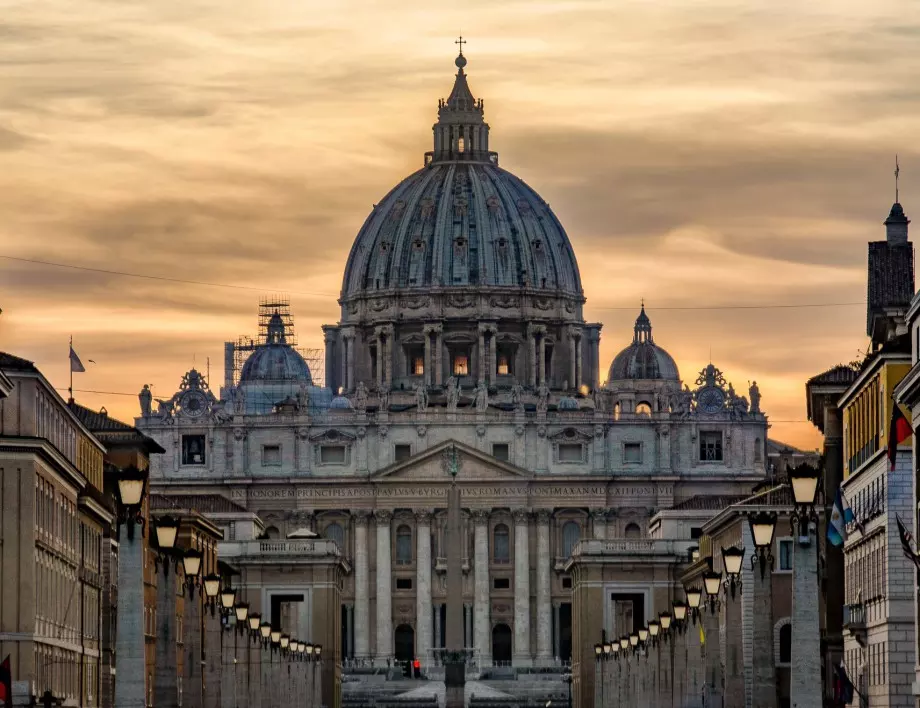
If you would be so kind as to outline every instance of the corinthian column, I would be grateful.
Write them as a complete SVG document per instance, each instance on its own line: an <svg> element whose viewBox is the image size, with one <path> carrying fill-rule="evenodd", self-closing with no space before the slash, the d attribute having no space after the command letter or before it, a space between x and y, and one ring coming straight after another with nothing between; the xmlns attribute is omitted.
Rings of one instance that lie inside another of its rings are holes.
<svg viewBox="0 0 920 708"><path fill-rule="evenodd" d="M474 525L474 614L473 625L474 637L473 646L478 653L481 666L491 666L491 643L489 579L489 554L488 527L489 511L484 509L474 509L471 513Z"/></svg>
<svg viewBox="0 0 920 708"><path fill-rule="evenodd" d="M416 655L422 662L427 664L429 652L432 647L432 614L431 591L431 528L432 510L416 510L416 531L417 547L416 556L417 578L416 638Z"/></svg>
<svg viewBox="0 0 920 708"><path fill-rule="evenodd" d="M537 532L537 546L536 569L537 582L536 595L537 651L537 662L544 661L548 664L552 657L552 616L550 574L550 534L549 530L550 510L542 509L536 512Z"/></svg>
<svg viewBox="0 0 920 708"><path fill-rule="evenodd" d="M485 341L485 328L480 324L478 335L478 359L477 363L478 373L478 381L480 384L485 382L486 378L487 361Z"/></svg>
<svg viewBox="0 0 920 708"><path fill-rule="evenodd" d="M390 524L392 519L392 512L388 510L377 510L375 514L377 525L377 567L376 571L377 581L377 616L376 659L382 662L393 657L392 621L391 556Z"/></svg>
<svg viewBox="0 0 920 708"><path fill-rule="evenodd" d="M515 529L514 533L515 543L514 572L514 621L513 666L530 666L532 662L530 646L530 569L528 527L529 512L525 509L516 509L513 514Z"/></svg>
<svg viewBox="0 0 920 708"><path fill-rule="evenodd" d="M370 655L369 632L370 621L369 614L369 582L367 533L368 527L368 514L364 512L359 512L353 515L355 534L355 607L354 611L355 619L355 658L365 659Z"/></svg>

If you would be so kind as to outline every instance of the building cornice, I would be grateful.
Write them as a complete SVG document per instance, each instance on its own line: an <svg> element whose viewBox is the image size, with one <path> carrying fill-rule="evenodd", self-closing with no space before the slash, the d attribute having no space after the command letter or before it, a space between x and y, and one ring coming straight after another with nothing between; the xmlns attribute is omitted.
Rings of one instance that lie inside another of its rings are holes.
<svg viewBox="0 0 920 708"><path fill-rule="evenodd" d="M910 363L910 355L906 353L894 352L880 352L874 355L874 358L870 365L858 375L856 379L840 398L837 403L837 407L842 409L849 403L851 399L861 391L869 380L872 377L884 367L890 364L899 364Z"/></svg>
<svg viewBox="0 0 920 708"><path fill-rule="evenodd" d="M76 487L78 491L88 485L88 481L78 469L54 446L46 438L28 437L13 437L0 437L0 453L17 458L27 459L31 456L37 456L52 467L53 471L61 475Z"/></svg>

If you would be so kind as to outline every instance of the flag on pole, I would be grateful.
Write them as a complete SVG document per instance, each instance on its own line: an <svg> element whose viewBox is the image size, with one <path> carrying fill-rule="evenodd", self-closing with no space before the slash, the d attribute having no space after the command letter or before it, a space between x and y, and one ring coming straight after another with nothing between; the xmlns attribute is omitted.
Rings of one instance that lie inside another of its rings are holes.
<svg viewBox="0 0 920 708"><path fill-rule="evenodd" d="M838 547L842 546L846 540L847 536L846 525L855 521L855 517L843 493L842 488L838 488L832 510L830 522L827 529L827 537L829 541L833 546Z"/></svg>
<svg viewBox="0 0 920 708"><path fill-rule="evenodd" d="M705 634L702 622L700 622L699 627L699 634L700 642L701 646L705 646Z"/></svg>
<svg viewBox="0 0 920 708"><path fill-rule="evenodd" d="M898 404L892 401L892 412L889 430L888 441L888 448L887 453L891 470L895 469L896 454L898 445L906 440L911 436L912 432L910 424L904 416Z"/></svg>
<svg viewBox="0 0 920 708"><path fill-rule="evenodd" d="M12 681L10 659L10 654L0 664L0 701L8 708L12 707Z"/></svg>
<svg viewBox="0 0 920 708"><path fill-rule="evenodd" d="M835 694L835 699L843 704L847 704L851 703L854 697L854 687L848 676L844 663L842 661L839 666L835 666L835 680L834 684Z"/></svg>
<svg viewBox="0 0 920 708"><path fill-rule="evenodd" d="M85 368L82 362L77 354L74 350L71 343L69 355L70 361L71 373L78 372L85 372Z"/></svg>
<svg viewBox="0 0 920 708"><path fill-rule="evenodd" d="M913 548L913 538L911 534L906 528L896 513L896 518L902 550L903 554L920 570L920 558Z"/></svg>

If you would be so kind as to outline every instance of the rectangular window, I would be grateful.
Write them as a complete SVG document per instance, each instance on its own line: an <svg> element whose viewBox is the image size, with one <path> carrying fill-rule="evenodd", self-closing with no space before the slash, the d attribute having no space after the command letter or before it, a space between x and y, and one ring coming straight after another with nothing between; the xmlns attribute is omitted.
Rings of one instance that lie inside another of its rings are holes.
<svg viewBox="0 0 920 708"><path fill-rule="evenodd" d="M396 578L396 590L412 590L413 586L413 582L411 578Z"/></svg>
<svg viewBox="0 0 920 708"><path fill-rule="evenodd" d="M452 369L455 376L467 376L469 373L469 362L468 357L464 354L459 354L454 356Z"/></svg>
<svg viewBox="0 0 920 708"><path fill-rule="evenodd" d="M416 376L420 376L424 375L424 358L420 356L413 357L412 373Z"/></svg>
<svg viewBox="0 0 920 708"><path fill-rule="evenodd" d="M779 571L791 571L793 567L793 541L790 539L783 539L778 542L779 552Z"/></svg>
<svg viewBox="0 0 920 708"><path fill-rule="evenodd" d="M281 445L264 445L262 448L262 466L277 466L281 465Z"/></svg>
<svg viewBox="0 0 920 708"><path fill-rule="evenodd" d="M562 578L562 588L565 589L571 589L572 587L572 578L567 576L563 577Z"/></svg>
<svg viewBox="0 0 920 708"><path fill-rule="evenodd" d="M505 443L496 443L492 445L492 455L497 459L503 461L509 461L509 444Z"/></svg>
<svg viewBox="0 0 920 708"><path fill-rule="evenodd" d="M583 458L583 445L579 443L564 443L558 445L558 456L559 462L566 462L573 463L582 462Z"/></svg>
<svg viewBox="0 0 920 708"><path fill-rule="evenodd" d="M493 579L493 589L499 590L502 589L510 589L510 578L499 578L497 577Z"/></svg>
<svg viewBox="0 0 920 708"><path fill-rule="evenodd" d="M510 375L511 371L510 366L510 360L507 355L499 354L497 364L497 375L504 376Z"/></svg>
<svg viewBox="0 0 920 708"><path fill-rule="evenodd" d="M700 538L702 535L702 531L701 527L691 527L691 539L695 540Z"/></svg>
<svg viewBox="0 0 920 708"><path fill-rule="evenodd" d="M345 464L346 458L346 450L345 446L337 445L323 445L320 449L320 462L323 464Z"/></svg>
<svg viewBox="0 0 920 708"><path fill-rule="evenodd" d="M201 465L205 464L205 435L182 435L182 465Z"/></svg>
<svg viewBox="0 0 920 708"><path fill-rule="evenodd" d="M641 464L641 443L624 443L624 463L629 464Z"/></svg>
<svg viewBox="0 0 920 708"><path fill-rule="evenodd" d="M394 455L396 463L397 462L409 459L411 456L411 445L407 444L395 444L395 453Z"/></svg>
<svg viewBox="0 0 920 708"><path fill-rule="evenodd" d="M717 431L700 431L700 461L723 461L722 433Z"/></svg>

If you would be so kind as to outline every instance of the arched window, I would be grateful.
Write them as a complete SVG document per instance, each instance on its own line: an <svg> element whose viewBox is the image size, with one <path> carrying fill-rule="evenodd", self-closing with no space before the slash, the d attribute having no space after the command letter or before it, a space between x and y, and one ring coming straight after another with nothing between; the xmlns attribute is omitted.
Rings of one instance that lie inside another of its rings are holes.
<svg viewBox="0 0 920 708"><path fill-rule="evenodd" d="M792 637L791 630L792 628L791 623L787 623L780 628L779 635L779 663L784 664L789 664L791 661L791 653Z"/></svg>
<svg viewBox="0 0 920 708"><path fill-rule="evenodd" d="M621 409L620 403L618 401L613 408L613 418L616 422L620 419Z"/></svg>
<svg viewBox="0 0 920 708"><path fill-rule="evenodd" d="M275 539L279 538L279 533L278 529L274 526L268 526L263 533L263 537L267 539Z"/></svg>
<svg viewBox="0 0 920 708"><path fill-rule="evenodd" d="M412 563L412 532L409 526L405 525L401 525L397 528L396 535L396 560L397 564L407 565Z"/></svg>
<svg viewBox="0 0 920 708"><path fill-rule="evenodd" d="M562 554L564 558L568 558L571 554L575 544L580 540L580 527L578 523L574 521L570 521L565 523L562 529Z"/></svg>
<svg viewBox="0 0 920 708"><path fill-rule="evenodd" d="M463 137L459 137L457 146L458 150L458 153L462 153L461 154L465 152L465 141Z"/></svg>
<svg viewBox="0 0 920 708"><path fill-rule="evenodd" d="M325 527L323 534L324 537L335 542L340 550L344 550L344 532L343 528L339 523L334 522Z"/></svg>
<svg viewBox="0 0 920 708"><path fill-rule="evenodd" d="M635 411L636 411L636 415L643 416L651 416L652 412L652 406L647 402L644 401L637 403Z"/></svg>
<svg viewBox="0 0 920 708"><path fill-rule="evenodd" d="M629 539L636 539L641 538L642 534L639 525L635 523L629 523L625 529L625 537Z"/></svg>
<svg viewBox="0 0 920 708"><path fill-rule="evenodd" d="M496 563L510 563L509 532L508 525L501 523L495 526L493 530L493 561Z"/></svg>

